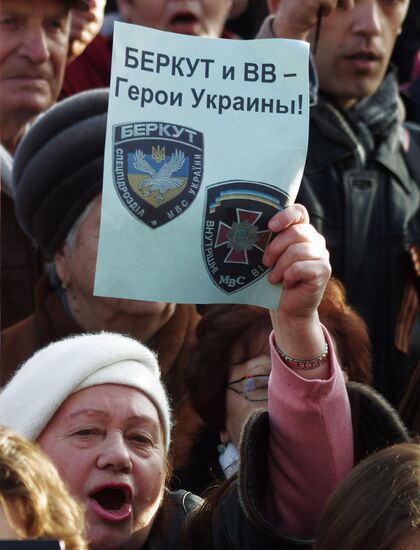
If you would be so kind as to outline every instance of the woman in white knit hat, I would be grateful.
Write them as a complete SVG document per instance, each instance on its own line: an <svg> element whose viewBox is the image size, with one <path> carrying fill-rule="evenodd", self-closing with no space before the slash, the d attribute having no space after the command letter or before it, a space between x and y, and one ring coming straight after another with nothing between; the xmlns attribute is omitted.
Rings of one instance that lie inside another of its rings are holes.
<svg viewBox="0 0 420 550"><path fill-rule="evenodd" d="M215 519L205 524L205 545L194 543L194 531L189 529L185 542L180 536L184 517L200 504L200 499L183 491L172 492L165 489L171 424L170 409L154 354L136 340L116 334L106 333L75 336L53 343L39 351L22 366L0 395L0 422L38 442L52 459L71 491L85 506L91 550L204 548L249 550L293 548L295 539L308 539L313 534L321 510L331 491L353 466L353 445L350 407L341 370L338 365L328 334L318 320L317 309L331 271L324 240L309 223L307 212L301 205L294 205L276 214L268 226L275 235L262 260L272 269L268 277L271 283L284 282L278 311L272 311L273 333L271 337L272 371L269 387L269 429L263 428L260 419L244 431L241 451L244 457L239 480L233 482L219 502ZM306 544L297 540L300 549Z"/></svg>

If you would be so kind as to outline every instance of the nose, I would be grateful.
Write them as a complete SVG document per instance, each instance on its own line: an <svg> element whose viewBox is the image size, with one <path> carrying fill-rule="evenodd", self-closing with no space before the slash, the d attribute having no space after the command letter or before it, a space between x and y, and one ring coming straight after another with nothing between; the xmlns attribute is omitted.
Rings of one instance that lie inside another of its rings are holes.
<svg viewBox="0 0 420 550"><path fill-rule="evenodd" d="M382 29L381 24L380 8L378 5L377 0L362 0L355 3L355 7L353 9L353 31L357 34L362 34L366 36L376 36L380 34Z"/></svg>
<svg viewBox="0 0 420 550"><path fill-rule="evenodd" d="M44 28L40 25L34 26L24 31L20 49L21 55L27 58L32 62L38 64L45 62L50 58L50 54L47 37Z"/></svg>
<svg viewBox="0 0 420 550"><path fill-rule="evenodd" d="M130 453L125 441L123 434L116 432L107 434L101 444L97 460L97 467L100 469L109 470L119 472L130 473L132 470L132 465Z"/></svg>

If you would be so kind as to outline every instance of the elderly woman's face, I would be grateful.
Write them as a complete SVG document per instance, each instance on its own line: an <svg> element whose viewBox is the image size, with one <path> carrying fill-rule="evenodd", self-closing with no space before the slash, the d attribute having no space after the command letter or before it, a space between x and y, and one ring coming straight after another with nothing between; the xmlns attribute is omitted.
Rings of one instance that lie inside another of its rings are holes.
<svg viewBox="0 0 420 550"><path fill-rule="evenodd" d="M154 518L162 500L165 476L165 451L158 412L152 402L139 390L126 386L104 384L79 391L67 398L40 436L38 442L54 463L73 494L85 505L91 549L109 550L119 548L141 548L147 538Z"/></svg>
<svg viewBox="0 0 420 550"><path fill-rule="evenodd" d="M196 36L220 37L222 32L232 4L232 0L119 0L119 7L123 18L129 22L161 30Z"/></svg>
<svg viewBox="0 0 420 550"><path fill-rule="evenodd" d="M60 280L67 291L68 302L73 316L82 328L89 331L94 331L112 326L122 332L126 331L124 324L119 324L126 316L135 317L141 322L149 322L157 317L165 319L176 306L167 303L99 297L93 295L97 253L98 249L101 206L101 196L98 196L92 203L90 211L79 228L76 236L72 245L65 245L62 250L55 254L54 262Z"/></svg>

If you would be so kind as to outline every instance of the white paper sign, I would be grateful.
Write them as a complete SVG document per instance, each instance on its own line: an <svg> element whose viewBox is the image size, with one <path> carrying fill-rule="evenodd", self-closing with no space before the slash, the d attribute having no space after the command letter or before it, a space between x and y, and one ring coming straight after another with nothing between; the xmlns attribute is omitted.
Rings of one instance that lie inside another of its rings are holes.
<svg viewBox="0 0 420 550"><path fill-rule="evenodd" d="M95 285L95 295L155 301L186 303L245 303L277 308L281 289L266 282L266 269L261 262L264 250L273 237L266 224L277 210L294 201L301 179L307 151L309 111L308 44L299 41L274 39L246 41L189 37L116 22L114 32L112 68L106 142L102 212Z"/></svg>

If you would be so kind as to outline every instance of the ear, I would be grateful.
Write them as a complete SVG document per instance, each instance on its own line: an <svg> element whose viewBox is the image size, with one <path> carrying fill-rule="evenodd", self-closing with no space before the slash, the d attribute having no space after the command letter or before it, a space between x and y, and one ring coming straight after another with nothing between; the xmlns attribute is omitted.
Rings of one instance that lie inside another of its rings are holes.
<svg viewBox="0 0 420 550"><path fill-rule="evenodd" d="M225 430L219 432L219 436L221 441L223 444L227 444L232 441L229 433L226 428Z"/></svg>
<svg viewBox="0 0 420 550"><path fill-rule="evenodd" d="M270 14L275 14L280 4L281 0L266 0L267 6Z"/></svg>
<svg viewBox="0 0 420 550"><path fill-rule="evenodd" d="M53 261L57 275L62 284L63 288L67 288L70 281L68 266L68 260L67 255L64 249L64 247L60 247L60 248L54 255Z"/></svg>

